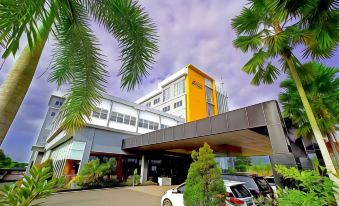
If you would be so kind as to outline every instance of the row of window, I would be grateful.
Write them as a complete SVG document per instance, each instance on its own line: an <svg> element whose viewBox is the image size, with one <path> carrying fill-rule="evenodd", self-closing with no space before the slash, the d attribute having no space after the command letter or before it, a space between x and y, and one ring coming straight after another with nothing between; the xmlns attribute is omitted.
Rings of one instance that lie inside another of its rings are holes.
<svg viewBox="0 0 339 206"><path fill-rule="evenodd" d="M174 97L175 97L181 94L185 93L185 81L183 80L174 84ZM170 99L170 88L167 88L163 90L163 102L164 102ZM160 97L157 98L153 100L153 105L160 103ZM146 105L147 107L151 107L151 102L147 102Z"/></svg>
<svg viewBox="0 0 339 206"><path fill-rule="evenodd" d="M163 108L163 112L167 112L170 111L170 106L169 105Z"/></svg>
<svg viewBox="0 0 339 206"><path fill-rule="evenodd" d="M136 118L135 116L131 116L129 115L116 112L112 112L110 118L110 120L116 122L134 126L136 125Z"/></svg>
<svg viewBox="0 0 339 206"><path fill-rule="evenodd" d="M178 108L182 106L182 100L179 101L174 103L174 109ZM162 112L166 112L170 111L170 105L167 106L162 109L164 111Z"/></svg>
<svg viewBox="0 0 339 206"><path fill-rule="evenodd" d="M129 115L116 112L112 112L110 116L110 121L112 121L129 125L135 126L136 124L136 117L134 116ZM159 128L159 123L143 119L140 118L138 121L138 126L144 128L154 130L158 130ZM95 109L97 110L93 111L92 116L98 118L103 119L107 119L108 110L106 110L101 108L97 108ZM161 124L160 127L161 129L168 128L168 125Z"/></svg>

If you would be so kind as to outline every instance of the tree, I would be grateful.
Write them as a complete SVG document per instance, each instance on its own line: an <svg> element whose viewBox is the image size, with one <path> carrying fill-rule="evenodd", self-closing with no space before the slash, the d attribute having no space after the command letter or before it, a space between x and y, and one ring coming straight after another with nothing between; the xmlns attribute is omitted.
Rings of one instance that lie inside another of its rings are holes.
<svg viewBox="0 0 339 206"><path fill-rule="evenodd" d="M251 165L252 165L251 160L249 157L236 157L234 160L235 169L239 172L246 172Z"/></svg>
<svg viewBox="0 0 339 206"><path fill-rule="evenodd" d="M221 200L217 198L217 194L225 194L225 188L223 180L221 176L221 170L215 160L215 156L213 153L213 151L206 142L203 147L200 148L198 152L193 150L191 156L193 160L190 166L188 173L184 194L184 202L186 206L220 206Z"/></svg>
<svg viewBox="0 0 339 206"><path fill-rule="evenodd" d="M0 201L0 205L7 206L20 206L41 205L41 203L37 202L40 199L45 198L51 195L52 193L57 191L63 187L65 183L65 178L57 178L53 177L53 169L49 166L39 167L34 165L29 171L30 175L25 175L22 181L20 181L15 184L9 185L5 185L3 189L1 190L0 195L1 199Z"/></svg>
<svg viewBox="0 0 339 206"><path fill-rule="evenodd" d="M26 164L28 163L19 163L14 161L13 162L11 158L5 155L2 149L0 149L0 168L7 168L5 169L14 168L23 168L28 165Z"/></svg>
<svg viewBox="0 0 339 206"><path fill-rule="evenodd" d="M11 54L15 55L19 49L21 37L26 36L28 43L18 57L0 88L0 145L3 140L20 107L30 85L46 42L49 37L53 36L55 40L49 81L57 83L58 87L68 85L68 91L66 95L66 100L61 108L58 117L61 122L60 127L70 133L85 126L85 120L90 119L90 115L101 98L106 82L105 78L108 74L105 61L99 47L99 43L90 27L90 22L93 20L102 26L118 40L121 53L122 66L119 73L122 79L121 87L128 90L133 89L135 85L142 82L142 78L148 75L148 70L154 61L154 54L158 51L155 27L142 7L132 0L108 0L104 1L86 0L0 0L0 46L4 48L2 57L6 58Z"/></svg>
<svg viewBox="0 0 339 206"><path fill-rule="evenodd" d="M75 182L78 185L82 187L97 187L104 182L104 177L111 174L116 168L116 160L112 158L110 158L108 162L104 163L100 163L99 159L92 160L85 164L83 167L80 171L78 176Z"/></svg>
<svg viewBox="0 0 339 206"><path fill-rule="evenodd" d="M336 139L336 126L339 121L339 110L338 106L339 98L339 79L335 76L339 73L339 68L329 68L322 64L314 62L308 62L300 67L299 72L302 73L312 73L311 78L301 78L307 97L308 98L321 132L324 137L327 137L331 145L338 162L339 160L339 156L334 141ZM290 118L295 126L297 127L296 132L297 137L312 138L312 129L299 95L295 84L290 75L287 79L281 82L280 87L284 89L284 92L280 93L279 100L283 108L283 116Z"/></svg>
<svg viewBox="0 0 339 206"><path fill-rule="evenodd" d="M248 6L241 11L240 15L235 17L232 21L232 27L235 29L237 36L233 43L235 47L240 49L244 52L255 52L250 60L243 66L242 70L247 73L255 75L250 83L256 85L263 84L270 84L274 82L281 71L290 75L295 83L308 119L312 128L313 134L318 144L327 168L331 172L335 173L332 161L326 147L312 110L305 93L298 72L301 64L292 52L297 45L304 46L303 54L304 58L310 56L314 58L327 58L331 56L336 47L339 40L339 29L337 25L339 17L334 1L326 1L328 4L326 8L321 10L321 15L312 16L313 14L318 13L322 5L316 0L302 1L300 6L298 1L298 6L292 7L295 1L287 0L289 1L273 0L269 1L261 0L250 0ZM281 63L281 68L280 70L273 64L278 59Z"/></svg>

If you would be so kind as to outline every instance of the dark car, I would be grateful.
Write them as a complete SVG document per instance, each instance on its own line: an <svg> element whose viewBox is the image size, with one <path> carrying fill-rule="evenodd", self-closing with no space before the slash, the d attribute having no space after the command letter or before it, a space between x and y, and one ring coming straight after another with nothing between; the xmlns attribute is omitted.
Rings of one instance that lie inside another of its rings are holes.
<svg viewBox="0 0 339 206"><path fill-rule="evenodd" d="M256 176L258 175L248 174L223 174L222 177L226 180L231 180L240 182L244 182L244 183L248 190L250 190L250 191L255 198L259 197L260 195L265 196L269 195L272 198L274 198L274 191L264 177Z"/></svg>

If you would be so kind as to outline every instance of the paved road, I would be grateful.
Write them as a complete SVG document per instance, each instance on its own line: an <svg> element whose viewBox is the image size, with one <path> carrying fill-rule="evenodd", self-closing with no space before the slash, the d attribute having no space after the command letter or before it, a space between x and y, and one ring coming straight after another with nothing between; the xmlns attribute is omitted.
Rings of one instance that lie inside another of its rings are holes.
<svg viewBox="0 0 339 206"><path fill-rule="evenodd" d="M98 190L82 191L62 193L54 195L45 200L43 205L46 206L108 206L112 205L117 206L160 206L160 200L163 193L174 186L165 186L161 187L157 186L140 186L136 187L128 187L108 189Z"/></svg>

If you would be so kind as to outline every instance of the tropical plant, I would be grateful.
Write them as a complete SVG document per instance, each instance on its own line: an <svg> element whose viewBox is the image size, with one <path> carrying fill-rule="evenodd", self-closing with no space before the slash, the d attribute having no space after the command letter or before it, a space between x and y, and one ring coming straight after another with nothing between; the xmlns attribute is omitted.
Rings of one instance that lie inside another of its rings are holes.
<svg viewBox="0 0 339 206"><path fill-rule="evenodd" d="M203 147L200 148L198 152L193 150L191 156L193 160L190 166L188 173L184 194L184 202L186 206L219 206L224 199L217 198L219 194L225 194L225 188L223 180L221 176L221 170L215 160L215 156L213 153L213 151L206 142Z"/></svg>
<svg viewBox="0 0 339 206"><path fill-rule="evenodd" d="M338 105L339 101L339 79L336 77L339 72L339 68L329 68L322 64L314 62L310 62L300 66L300 71L307 71L307 73L312 73L312 77L310 79L301 78L307 97L308 98L321 132L324 137L327 137L331 145L332 149L337 161L339 161L339 157L334 140L338 140L336 133L337 128L336 127L339 121L339 109ZM295 84L290 75L287 79L281 82L280 87L285 90L279 96L279 100L283 108L283 116L291 119L296 128L296 133L297 137L312 138L312 130L302 103Z"/></svg>
<svg viewBox="0 0 339 206"><path fill-rule="evenodd" d="M249 157L238 157L234 158L234 168L239 172L244 172L248 171L249 167L252 165L251 160Z"/></svg>
<svg viewBox="0 0 339 206"><path fill-rule="evenodd" d="M87 0L0 0L0 46L4 48L2 58L17 54L21 45L20 41L24 35L28 42L17 58L8 75L0 87L0 143L2 142L28 90L46 42L49 37L53 36L55 40L52 58L49 81L56 82L58 86L67 85L68 91L65 96L66 100L62 106L58 116L61 123L60 127L70 133L84 126L86 119L90 119L90 115L101 98L104 90L107 74L106 63L99 47L99 42L89 25L94 21L104 28L118 40L121 54L122 65L120 69L121 81L121 87L128 90L133 89L135 85L141 83L143 78L148 75L148 70L154 61L154 54L158 51L155 27L142 7L132 0L107 0L103 1Z"/></svg>
<svg viewBox="0 0 339 206"><path fill-rule="evenodd" d="M309 206L319 206L336 205L334 195L334 188L338 188L328 177L320 175L313 171L308 170L300 171L294 167L289 168L280 165L276 165L275 169L277 173L281 174L283 178L295 182L295 187L278 188L277 197L277 202L279 206L291 206L289 205L302 206L306 205Z"/></svg>
<svg viewBox="0 0 339 206"><path fill-rule="evenodd" d="M78 176L75 180L74 182L79 186L88 188L93 187L101 187L102 184L103 186L104 178L111 174L116 168L116 161L114 158L110 158L106 163L100 163L99 159L92 160L85 164L81 170L80 171Z"/></svg>
<svg viewBox="0 0 339 206"><path fill-rule="evenodd" d="M7 206L20 206L41 205L41 202L39 202L39 199L45 198L51 195L52 193L57 191L62 188L65 184L65 178L57 178L53 177L53 171L51 167L39 167L34 165L30 170L29 175L25 175L22 181L16 183L11 185L5 185L0 194L0 205Z"/></svg>
<svg viewBox="0 0 339 206"><path fill-rule="evenodd" d="M265 164L262 160L258 160L260 161L255 164L249 167L248 170L249 172L254 173L261 176L270 176L272 175L272 171L271 164Z"/></svg>
<svg viewBox="0 0 339 206"><path fill-rule="evenodd" d="M247 73L254 75L251 83L255 85L273 83L281 72L290 74L295 83L313 132L315 138L318 144L327 168L330 172L335 172L329 153L326 148L324 141L307 98L298 73L301 64L293 53L293 49L297 46L304 46L303 57L326 58L332 56L339 40L339 28L337 24L339 17L337 10L335 8L335 1L323 1L328 3L321 11L321 15L312 15L319 12L322 5L322 1L314 0L301 1L301 5L291 8L295 1L267 0L249 0L249 4L241 11L240 15L235 17L232 21L232 26L236 32L237 36L233 43L235 47L240 49L244 52L253 52L251 59L243 66L242 70ZM278 59L281 64L281 69L277 68L274 63ZM302 75L306 76L309 74L305 73Z"/></svg>
<svg viewBox="0 0 339 206"><path fill-rule="evenodd" d="M5 169L12 168L23 168L27 166L27 163L21 163L13 161L12 160L10 157L6 156L2 149L0 149L0 169L7 168Z"/></svg>

